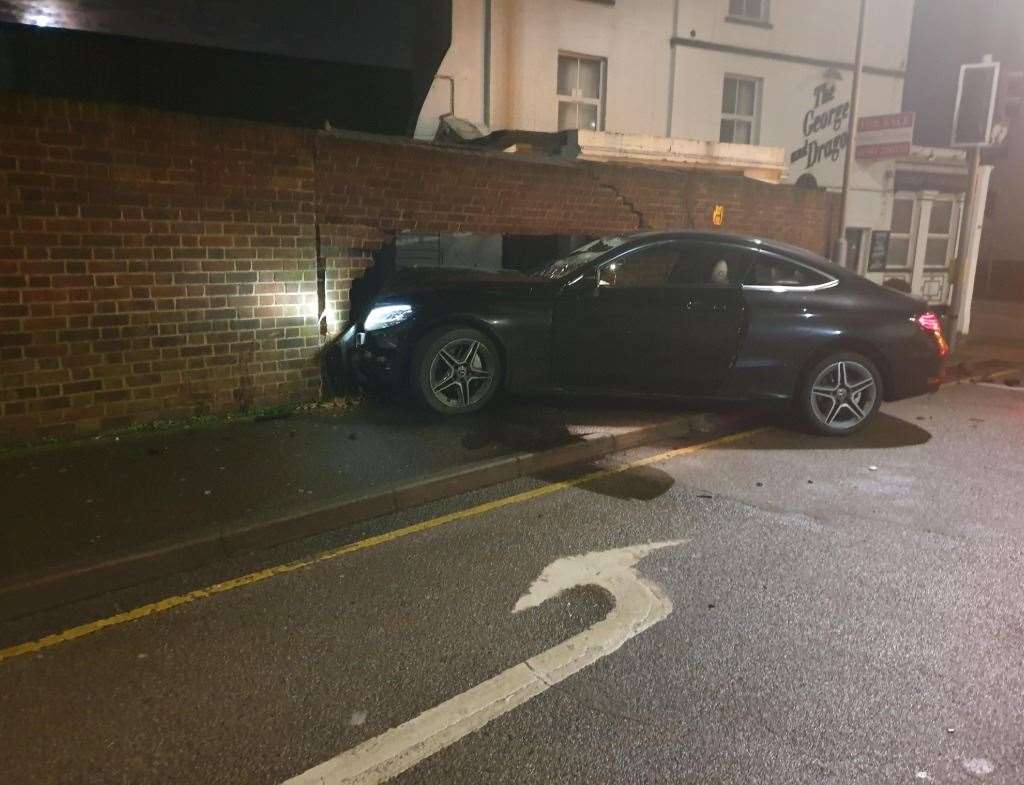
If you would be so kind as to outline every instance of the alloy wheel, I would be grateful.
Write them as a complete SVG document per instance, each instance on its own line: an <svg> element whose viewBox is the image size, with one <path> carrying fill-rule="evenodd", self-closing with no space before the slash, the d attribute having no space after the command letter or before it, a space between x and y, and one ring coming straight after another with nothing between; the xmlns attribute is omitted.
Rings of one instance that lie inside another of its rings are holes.
<svg viewBox="0 0 1024 785"><path fill-rule="evenodd" d="M494 382L494 361L488 348L483 342L472 338L456 338L439 349L431 362L429 373L430 390L435 399L445 407L457 409L474 405L488 394Z"/></svg>
<svg viewBox="0 0 1024 785"><path fill-rule="evenodd" d="M839 360L825 367L818 375L811 388L811 411L822 424L833 430L845 430L855 427L867 418L873 410L877 397L877 383L871 371L862 364L849 360Z"/></svg>

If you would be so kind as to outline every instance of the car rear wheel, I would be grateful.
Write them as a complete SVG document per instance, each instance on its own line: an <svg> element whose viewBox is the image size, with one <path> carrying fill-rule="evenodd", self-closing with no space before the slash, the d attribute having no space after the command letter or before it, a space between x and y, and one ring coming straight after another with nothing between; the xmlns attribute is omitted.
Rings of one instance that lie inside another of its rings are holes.
<svg viewBox="0 0 1024 785"><path fill-rule="evenodd" d="M501 359L497 348L491 339L479 330L465 327L447 327L433 331L421 340L414 354L411 370L412 388L429 408L444 414L461 414L474 412L484 407L497 392L501 377Z"/></svg>
<svg viewBox="0 0 1024 785"><path fill-rule="evenodd" d="M862 429L876 416L882 400L882 380L877 368L867 357L853 352L841 352L830 356L813 366L803 378L796 401L806 424L815 432L832 436L849 435Z"/></svg>

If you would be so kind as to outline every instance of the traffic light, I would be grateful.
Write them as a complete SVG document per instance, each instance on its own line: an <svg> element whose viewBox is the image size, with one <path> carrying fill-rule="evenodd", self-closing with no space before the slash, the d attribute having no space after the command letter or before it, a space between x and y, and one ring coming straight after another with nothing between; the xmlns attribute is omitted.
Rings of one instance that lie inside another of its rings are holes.
<svg viewBox="0 0 1024 785"><path fill-rule="evenodd" d="M994 146L1000 146L1005 144L1011 129L1014 124L1024 123L1024 113L1021 108L1024 103L1024 71L1004 73L1000 80L993 120L993 125L990 137L990 144Z"/></svg>
<svg viewBox="0 0 1024 785"><path fill-rule="evenodd" d="M969 147L989 145L991 140L996 93L999 80L999 63L985 62L974 64L963 64L961 68L953 128L952 145Z"/></svg>

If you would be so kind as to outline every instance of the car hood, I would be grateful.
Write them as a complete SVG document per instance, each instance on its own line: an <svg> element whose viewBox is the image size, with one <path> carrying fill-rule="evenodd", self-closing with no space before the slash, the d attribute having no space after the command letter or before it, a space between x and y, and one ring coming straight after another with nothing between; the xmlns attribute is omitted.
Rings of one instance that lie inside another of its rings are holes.
<svg viewBox="0 0 1024 785"><path fill-rule="evenodd" d="M556 284L550 279L538 276L532 276L514 271L502 271L494 272L471 269L419 267L400 269L390 277L384 286L382 294L386 295L415 293L429 291L468 291L521 292L526 294L538 289L556 288Z"/></svg>

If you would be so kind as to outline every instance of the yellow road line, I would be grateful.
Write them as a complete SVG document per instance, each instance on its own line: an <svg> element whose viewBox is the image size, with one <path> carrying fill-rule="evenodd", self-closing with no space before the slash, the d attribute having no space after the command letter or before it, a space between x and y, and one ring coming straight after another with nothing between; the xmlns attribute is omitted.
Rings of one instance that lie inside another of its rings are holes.
<svg viewBox="0 0 1024 785"><path fill-rule="evenodd" d="M578 478L552 483L530 490L443 515L333 549L327 550L310 557L256 571L183 594L169 597L108 617L89 622L34 640L0 650L0 662L26 654L38 652L56 645L84 637L108 628L143 618L281 575L297 571L318 563L335 559L344 555L387 543L404 537L509 506L525 502L559 491L632 469L740 440L768 429L758 428L667 451L618 466L597 471Z"/></svg>

